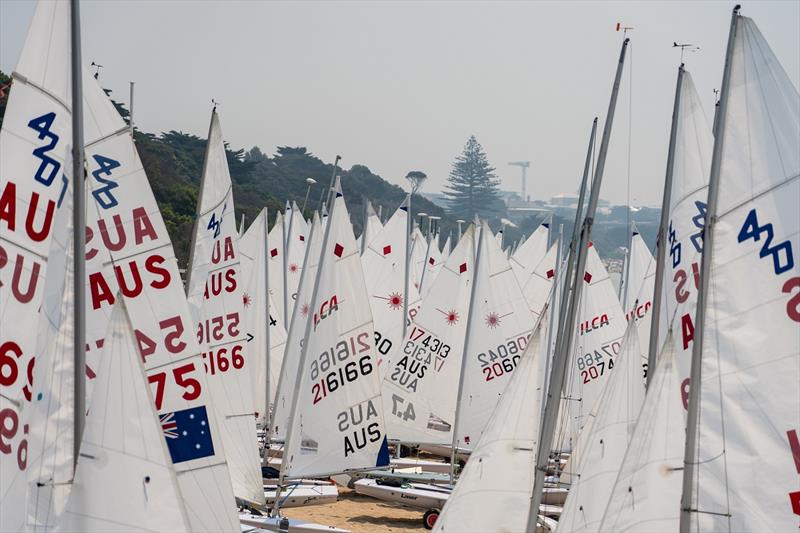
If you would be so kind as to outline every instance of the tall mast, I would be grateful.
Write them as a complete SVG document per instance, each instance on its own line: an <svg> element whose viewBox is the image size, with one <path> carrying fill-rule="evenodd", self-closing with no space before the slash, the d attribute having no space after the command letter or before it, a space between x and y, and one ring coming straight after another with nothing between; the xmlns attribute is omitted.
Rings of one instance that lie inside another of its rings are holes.
<svg viewBox="0 0 800 533"><path fill-rule="evenodd" d="M288 222L288 227L284 216L284 223L282 227L284 233L283 236L284 251L283 256L283 276L284 280L283 285L283 290L284 312L283 314L284 328L288 328L291 313L289 311L288 284L287 280L288 264L288 258L294 214L295 209L287 201L287 211L291 208L291 213Z"/></svg>
<svg viewBox="0 0 800 533"><path fill-rule="evenodd" d="M712 260L714 229L716 223L721 164L723 150L733 52L739 16L740 5L736 5L732 12L718 111L714 134L714 143L711 163L706 216L702 237L703 241L700 276L700 286L698 291L690 376L690 384L681 504L680 529L681 533L689 531L692 514L697 509L692 509L692 490L696 460L696 451L702 367L702 353L706 304Z"/></svg>
<svg viewBox="0 0 800 533"><path fill-rule="evenodd" d="M204 191L205 189L205 179L208 162L209 152L208 148L206 148L203 165L196 208L196 214L190 244L188 266L186 272L185 291L188 292L191 285L190 283L192 274L195 249L199 221L202 213L201 212ZM210 138L213 125L214 117L216 113L216 103L214 103L212 110L212 114L209 126L209 132L207 136L207 145Z"/></svg>
<svg viewBox="0 0 800 533"><path fill-rule="evenodd" d="M363 221L362 228L360 253L362 257L367 247L367 234L368 212L367 203L368 201L366 196L362 194L363 214Z"/></svg>
<svg viewBox="0 0 800 533"><path fill-rule="evenodd" d="M266 381L265 385L266 393L265 415L264 419L266 424L265 439L265 447L263 459L263 465L268 465L268 454L270 442L271 422L270 405L271 379L270 381L271 363L270 359L271 353L271 315L269 283L269 241L268 237L269 231L268 223L269 219L268 214L268 208L264 208L264 257L262 258L265 262L264 275L266 307L266 332L265 336L266 342Z"/></svg>
<svg viewBox="0 0 800 533"><path fill-rule="evenodd" d="M405 244L405 264L403 298L403 319L402 334L404 340L407 332L409 296L411 249L411 238L413 226L411 204L412 206L413 184L410 193L408 194L406 203L407 215L407 222Z"/></svg>
<svg viewBox="0 0 800 533"><path fill-rule="evenodd" d="M566 317L569 306L571 291L571 282L576 261L576 256L578 241L580 233L580 222L582 215L583 207L592 160L592 154L594 149L598 119L595 117L593 121L585 162L580 189L578 202L573 229L568 251L566 269L562 275L564 280L561 294L559 313L557 321L557 340L564 334L566 327ZM549 390L549 383L546 389Z"/></svg>
<svg viewBox="0 0 800 533"><path fill-rule="evenodd" d="M133 134L134 130L134 88L135 82L131 81L129 83L129 123L131 134Z"/></svg>
<svg viewBox="0 0 800 533"><path fill-rule="evenodd" d="M327 200L327 205L332 206L333 201L332 196L334 190L335 182L338 171L338 164L341 159L340 155L336 155L331 177L330 186L328 191Z"/></svg>
<svg viewBox="0 0 800 533"><path fill-rule="evenodd" d="M289 416L287 423L287 432L283 459L281 466L275 500L275 513L280 510L280 493L286 477L286 473L291 457L291 445L296 433L295 421L298 401L308 349L309 339L313 320L309 319L306 322L298 369L295 379ZM319 260L310 302L312 310L316 308L320 281L325 266L331 230L334 223L333 216L338 202L334 199L330 207L329 220L326 226L321 248L321 254ZM340 184L335 182L335 195L339 192Z"/></svg>
<svg viewBox="0 0 800 533"><path fill-rule="evenodd" d="M314 241L316 228L312 220L311 228L309 232L308 244L305 248L303 267L303 273L310 267L311 246L309 245ZM277 392L287 385L283 382L284 374L285 373L281 372L278 381L276 389L276 400L277 398ZM292 338L293 328L295 325L295 321L291 320L289 324L289 328L287 332L287 341ZM298 290L299 295L307 281L305 275L301 274ZM271 414L269 423L270 431L275 422ZM271 320L269 316L267 320Z"/></svg>
<svg viewBox="0 0 800 533"><path fill-rule="evenodd" d="M456 411L453 426L453 432L451 456L450 479L450 484L453 485L455 481L455 468L457 455L458 433L459 418L462 403L461 398L463 393L464 381L464 376L470 345L470 331L474 326L474 309L476 293L477 281L479 273L483 244L487 231L482 230L478 236L477 228L473 235L473 244L476 234L478 237L478 242L473 275L467 319L467 324L465 330L465 339L460 369L459 380L456 402Z"/></svg>
<svg viewBox="0 0 800 533"><path fill-rule="evenodd" d="M545 358L544 374L542 378L542 389L540 398L545 398L547 393L548 378L550 363L550 348L552 345L555 323L555 318L552 313L556 311L556 302L558 286L563 278L561 271L562 241L563 233L563 224L561 224L555 245L558 246L557 251L555 274L549 300L542 313L542 317L545 312L549 312L546 348L538 355ZM531 502L527 519L528 529L535 531L535 526L538 519L538 506L533 506L534 494L532 491L531 496ZM542 403L538 420L540 424L543 419L545 408L545 402Z"/></svg>
<svg viewBox="0 0 800 533"><path fill-rule="evenodd" d="M544 479L560 405L561 396L569 357L575 330L575 317L583 286L581 282L586 263L589 242L600 191L622 73L629 38L625 38L622 44L602 138L588 206L582 228L580 242L577 251L577 267L574 273L572 294L566 319L560 329L562 333L557 339L556 352L549 384L544 418L538 443L537 458L532 501L532 515L538 512L544 486ZM529 524L530 529L536 524Z"/></svg>
<svg viewBox="0 0 800 533"><path fill-rule="evenodd" d="M549 307L550 311L550 317L548 322L547 343L547 347L544 354L545 360L545 364L543 380L543 399L547 388L550 369L550 349L555 334L554 330L556 320L552 313L556 311L555 299L561 282L562 282L564 274L561 269L563 249L563 224L560 224L558 233L554 245L557 246L556 253L555 270L551 292L552 296ZM539 420L541 421L544 413L544 403L542 403L542 412Z"/></svg>
<svg viewBox="0 0 800 533"><path fill-rule="evenodd" d="M77 465L85 422L85 400L86 394L85 373L86 329L85 306L85 239L86 217L85 193L83 108L80 18L80 0L71 0L71 50L72 132L73 217L74 277L74 436L73 467Z"/></svg>
<svg viewBox="0 0 800 533"><path fill-rule="evenodd" d="M679 111L681 103L680 98L684 73L684 67L682 63L678 69L667 161L665 181L662 203L660 223L656 240L657 251L652 314L648 356L647 379L646 383L649 388L655 368L658 349L659 330L660 326L663 284L666 257L667 235L667 229L669 224L674 165L675 147L678 127Z"/></svg>
<svg viewBox="0 0 800 533"><path fill-rule="evenodd" d="M430 233L430 228L429 230L429 234L427 238L427 242L425 259L423 265L419 283L419 289L421 293L424 281L427 268L428 262L430 258L430 253L432 240ZM430 223L430 217L429 219L429 225Z"/></svg>

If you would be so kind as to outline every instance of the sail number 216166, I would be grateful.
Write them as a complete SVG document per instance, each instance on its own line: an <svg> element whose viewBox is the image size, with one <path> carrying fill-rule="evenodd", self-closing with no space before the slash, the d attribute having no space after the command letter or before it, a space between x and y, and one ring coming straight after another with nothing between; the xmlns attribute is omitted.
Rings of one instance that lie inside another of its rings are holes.
<svg viewBox="0 0 800 533"><path fill-rule="evenodd" d="M350 382L357 380L359 376L370 374L373 370L372 356L368 353L371 349L369 332L361 332L341 340L335 345L324 351L310 363L310 376L312 383L313 404L317 404L330 394ZM347 360L353 359L360 354L364 354L357 360Z"/></svg>

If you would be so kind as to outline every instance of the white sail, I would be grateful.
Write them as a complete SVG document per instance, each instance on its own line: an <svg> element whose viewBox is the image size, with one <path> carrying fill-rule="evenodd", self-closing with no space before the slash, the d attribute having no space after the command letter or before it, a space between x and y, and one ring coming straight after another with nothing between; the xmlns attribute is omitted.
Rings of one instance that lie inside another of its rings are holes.
<svg viewBox="0 0 800 533"><path fill-rule="evenodd" d="M556 259L558 252L556 244L553 244L544 256L530 273L527 278L521 285L523 295L534 318L538 319L543 310L552 289L553 281L555 277L556 265ZM513 267L513 257L511 263Z"/></svg>
<svg viewBox="0 0 800 533"><path fill-rule="evenodd" d="M311 296L319 262L324 231L319 216L315 213L312 222L300 284L298 288L297 312L292 315L284 349L284 356L277 384L271 426L271 436L277 440L284 440L287 434L289 413L301 354L306 322L310 319L309 312L311 308Z"/></svg>
<svg viewBox="0 0 800 533"><path fill-rule="evenodd" d="M451 445L457 393L466 329L475 256L475 227L470 226L446 262L428 296L423 302L402 343L395 347L389 357L390 365L383 384L383 399L387 414L387 429L391 438L407 442Z"/></svg>
<svg viewBox="0 0 800 533"><path fill-rule="evenodd" d="M700 387L697 440L689 466L693 469L689 524L691 530L772 531L795 531L800 524L800 410L797 403L800 378L800 214L798 207L800 188L800 96L752 19L736 15L727 102L715 140L721 147L718 188L711 192L718 200L711 249L705 249L703 261L711 260L704 320L702 352L702 381L691 385Z"/></svg>
<svg viewBox="0 0 800 533"><path fill-rule="evenodd" d="M449 234L442 248L442 261L446 261L450 254L452 250L451 237Z"/></svg>
<svg viewBox="0 0 800 533"><path fill-rule="evenodd" d="M434 527L434 531L458 533L497 531L519 532L526 531L534 476L542 392L531 385L540 381L540 360L544 355L546 321L542 321L532 336L489 422Z"/></svg>
<svg viewBox="0 0 800 533"><path fill-rule="evenodd" d="M613 372L605 383L603 393L593 412L594 419L590 429L586 428L579 438L580 464L572 463L572 467L577 469L578 475L573 477L569 492L559 522L559 529L564 531L587 532L597 532L608 502L608 496L612 489L623 460L626 449L644 400L645 391L642 376L638 333L635 323L629 323Z"/></svg>
<svg viewBox="0 0 800 533"><path fill-rule="evenodd" d="M123 297L131 320L159 415L181 417L183 412L207 417L212 445L195 451L181 438L168 441L182 495L187 503L191 526L196 532L235 528L237 515L220 431L223 424L212 408L212 393L196 337L197 328L190 314L171 242L134 144L131 133L96 80L85 74L84 84L87 178L86 294L87 350L87 401L91 402L94 380L102 358L102 349L112 309L119 294Z"/></svg>
<svg viewBox="0 0 800 533"><path fill-rule="evenodd" d="M405 259L407 220L408 216L406 199L374 239L362 256L362 261L366 286L369 294L374 323L376 349L378 353L381 378L385 377L389 364L388 358L395 348L401 346L404 322L403 311L404 305ZM413 320L419 308L420 296L415 286L409 282L408 320Z"/></svg>
<svg viewBox="0 0 800 533"><path fill-rule="evenodd" d="M292 203L290 219L286 228L286 263L284 268L286 283L286 303L285 310L287 322L291 319L297 297L297 293L301 277L309 228L308 224L302 215L296 203Z"/></svg>
<svg viewBox="0 0 800 533"><path fill-rule="evenodd" d="M586 268L582 279L585 284L577 314L578 319L576 339L568 372L571 377L567 382L566 399L570 410L571 428L568 434L573 440L585 423L587 417L593 410L620 352L622 338L626 329L626 323L623 312L610 278L594 246L590 244L587 254Z"/></svg>
<svg viewBox="0 0 800 533"><path fill-rule="evenodd" d="M673 330L676 364L682 380L676 392L683 399L684 407L688 409L689 379L694 333L694 319L700 272L700 255L702 251L702 231L704 227L713 136L690 72L685 70L680 90L680 106L677 117L672 190L671 195L664 270L663 302L659 332L658 346L662 346L668 330Z"/></svg>
<svg viewBox="0 0 800 533"><path fill-rule="evenodd" d="M357 241L359 248L365 251L369 246L374 238L380 233L383 228L383 225L371 202L364 200L366 203L366 219L364 222L363 230Z"/></svg>
<svg viewBox="0 0 800 533"><path fill-rule="evenodd" d="M69 155L72 124L70 106L70 8L68 3L43 1L38 3L15 71L0 135L0 277L0 352L3 362L0 377L0 424L3 430L0 451L0 531L18 531L24 526L26 515L25 496L27 441L23 409L30 402L37 344L37 319L45 294L44 288L56 212L67 190L71 161Z"/></svg>
<svg viewBox="0 0 800 533"><path fill-rule="evenodd" d="M114 306L100 363L93 398L90 404L74 478L66 508L55 530L64 532L157 531L190 531L190 525L164 438L188 432L197 446L211 446L208 427L197 423L189 417L176 417L166 422L158 417L153 405L154 401L145 377L133 326L127 314L125 300L121 297Z"/></svg>
<svg viewBox="0 0 800 533"><path fill-rule="evenodd" d="M70 184L55 218L42 304L39 316L36 355L31 403L25 406L23 417L27 429L27 503L28 515L26 529L33 531L46 530L54 526L64 509L71 485L74 459L74 273L72 192ZM24 475L17 482L24 483ZM11 490L21 490L16 486Z"/></svg>
<svg viewBox="0 0 800 533"><path fill-rule="evenodd" d="M422 276L424 269L425 262L427 254L427 241L418 227L415 227L412 233L411 244L410 279L415 288L419 291L421 287Z"/></svg>
<svg viewBox="0 0 800 533"><path fill-rule="evenodd" d="M439 273L444 264L445 259L442 255L438 247L437 238L433 237L427 245L426 258L423 265L420 283L420 295L422 299L429 293L431 288L434 284Z"/></svg>
<svg viewBox="0 0 800 533"><path fill-rule="evenodd" d="M234 494L238 498L258 504L265 503L256 435L253 383L251 368L255 364L248 350L243 300L243 279L241 274L231 181L218 115L214 109L212 115L202 180L187 289L187 297L200 341L216 414L221 423L222 444L230 473Z"/></svg>
<svg viewBox="0 0 800 533"><path fill-rule="evenodd" d="M488 224L483 222L484 229L478 238L484 239L476 270L474 294L471 306L471 322L467 326L465 345L469 348L465 353L462 396L457 399L460 403L456 440L457 447L470 449L474 447L479 437L488 423L526 348L534 321L506 255L495 240L489 238Z"/></svg>
<svg viewBox="0 0 800 533"><path fill-rule="evenodd" d="M693 320L696 303L696 287L702 243L699 231L703 228L711 145L711 134L689 71L684 71L676 120L676 139L670 212L662 318L659 328L659 344L662 348L651 383L604 517L600 530L631 531L662 531L678 529L685 435L685 410L688 405L688 380L694 326Z"/></svg>
<svg viewBox="0 0 800 533"><path fill-rule="evenodd" d="M389 461L380 390L380 383L371 314L360 257L339 182L337 178L331 216L326 230L311 302L311 320L306 323L304 343L292 412L292 420L281 470L283 476L291 478L329 474L386 465Z"/></svg>
<svg viewBox="0 0 800 533"><path fill-rule="evenodd" d="M520 285L524 285L534 270L544 257L548 250L549 239L550 235L550 222L542 222L530 236L520 244L514 252L510 260L511 267L512 267Z"/></svg>
<svg viewBox="0 0 800 533"><path fill-rule="evenodd" d="M651 312L655 281L655 259L637 229L633 229L631 240L631 248L627 254L622 288L622 306L626 316L626 320L635 322L637 326L643 368L646 368L648 354L652 314Z"/></svg>
<svg viewBox="0 0 800 533"><path fill-rule="evenodd" d="M268 240L270 244L268 253L269 269L269 289L272 300L276 306L273 313L279 322L286 328L292 316L285 315L284 302L284 286L286 279L286 269L284 264L285 242L285 232L284 225L286 221L283 214L278 211L273 226L268 235Z"/></svg>
<svg viewBox="0 0 800 533"><path fill-rule="evenodd" d="M678 531L686 418L681 399L675 392L680 380L675 358L675 345L670 333L659 356L646 396L609 499L599 531L620 531L660 533L666 531Z"/></svg>
<svg viewBox="0 0 800 533"><path fill-rule="evenodd" d="M268 421L269 411L265 412L267 408L267 383L271 394L268 402L272 404L280 372L287 335L282 323L278 321L274 312L275 305L267 286L267 261L269 246L267 234L267 211L265 207L240 239L239 247L244 289L243 301L245 308L245 322L250 336L248 346L253 365L250 370L253 379L254 405L257 415L257 424L263 427ZM267 346L267 327L269 327L269 346ZM267 358L269 358L269 375L267 375Z"/></svg>

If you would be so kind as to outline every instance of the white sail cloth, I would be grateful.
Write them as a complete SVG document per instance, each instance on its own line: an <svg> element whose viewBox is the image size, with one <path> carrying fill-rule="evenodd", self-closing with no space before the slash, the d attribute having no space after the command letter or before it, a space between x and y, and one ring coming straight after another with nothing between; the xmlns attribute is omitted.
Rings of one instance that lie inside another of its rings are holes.
<svg viewBox="0 0 800 533"><path fill-rule="evenodd" d="M67 192L71 163L69 155L72 123L70 104L70 8L68 2L42 1L37 4L15 71L0 135L0 288L0 354L2 361L0 372L0 424L2 428L2 445L0 449L0 531L19 531L24 527L26 516L25 493L27 453L26 422L23 411L31 400L38 333L36 327L39 311L44 302L46 277L57 210Z"/></svg>
<svg viewBox="0 0 800 533"><path fill-rule="evenodd" d="M585 428L579 438L577 447L580 451L580 461L571 463L579 475L573 477L569 492L559 522L559 531L597 532L608 502L608 496L613 487L643 402L645 393L642 377L638 333L635 323L629 323L613 370L603 386L603 392L592 413L594 419L590 427Z"/></svg>
<svg viewBox="0 0 800 533"><path fill-rule="evenodd" d="M627 320L636 322L639 338L639 345L641 352L642 364L645 369L647 364L652 314L652 301L655 283L655 259L638 231L634 229L631 238L631 246L626 258L625 271L623 275L622 306Z"/></svg>
<svg viewBox="0 0 800 533"><path fill-rule="evenodd" d="M164 437L182 432L191 432L191 438L201 446L206 445L207 426L184 424L177 418L166 424L157 416L152 395L146 381L134 331L125 307L125 300L120 298L115 305L109 325L92 401L90 405L73 482L66 508L56 528L57 532L103 533L113 531L190 531L189 522Z"/></svg>
<svg viewBox="0 0 800 533"><path fill-rule="evenodd" d="M531 386L541 380L541 359L546 356L546 319L538 326L524 352L492 416L434 527L436 533L482 533L488 531L526 531L533 485L542 397L542 391ZM495 244L499 246L494 238L490 238Z"/></svg>
<svg viewBox="0 0 800 533"><path fill-rule="evenodd" d="M675 393L680 380L675 358L675 347L672 336L668 335L660 355L641 410L610 496L599 531L620 531L660 533L666 531L677 531L679 524L681 481L684 449L686 417L681 398Z"/></svg>
<svg viewBox="0 0 800 533"><path fill-rule="evenodd" d="M235 502L221 434L224 419L214 414L210 383L207 378L193 320L184 294L177 262L165 225L133 141L132 134L96 80L85 74L84 91L87 165L90 178L87 182L87 355L87 401L91 401L94 381L102 359L102 349L113 305L119 296L123 297L131 320L159 415L165 418L193 415L208 420L210 445L192 450L192 444L179 437L168 442L182 496L188 507L191 526L196 531L230 530L236 523Z"/></svg>
<svg viewBox="0 0 800 533"><path fill-rule="evenodd" d="M296 378L301 355L306 322L311 319L311 298L318 267L324 231L319 216L315 213L312 222L301 279L298 289L296 312L292 315L284 349L284 356L279 375L271 423L271 437L277 440L284 440L287 434L289 417Z"/></svg>
<svg viewBox="0 0 800 533"><path fill-rule="evenodd" d="M681 379L676 392L682 399L684 408L688 408L689 376L694 335L694 317L696 308L697 290L699 286L700 258L703 242L701 233L704 227L712 146L713 140L710 127L690 73L685 70L680 91L680 107L677 114L672 190L669 205L669 219L664 270L663 302L659 330L658 346L662 346L668 331L673 330L676 363Z"/></svg>
<svg viewBox="0 0 800 533"><path fill-rule="evenodd" d="M249 342L250 356L252 360L251 375L253 379L254 405L257 415L257 424L263 427L267 424L270 410L267 406L272 406L280 373L287 333L274 311L276 308L268 287L267 272L267 261L269 247L267 228L267 211L265 207L240 239L239 246L244 287L243 299L247 329L252 337ZM267 328L269 328L269 347L267 343ZM270 397L266 398L268 388Z"/></svg>
<svg viewBox="0 0 800 533"><path fill-rule="evenodd" d="M690 526L691 530L776 531L796 530L800 522L800 464L798 388L800 381L800 262L800 213L797 201L800 193L800 96L752 19L736 15L732 56L724 125L716 134L716 142L722 143L718 187L708 195L715 194L718 202L712 249L704 250L703 261L710 260L710 275L703 327L702 368L700 394L696 448L691 450L692 484Z"/></svg>
<svg viewBox="0 0 800 533"><path fill-rule="evenodd" d="M257 504L265 504L257 442L255 438L254 398L252 372L255 364L248 350L246 324L244 314L242 279L231 182L218 114L213 110L199 199L187 289L187 298L203 353L214 408L221 425L222 442L235 497Z"/></svg>
<svg viewBox="0 0 800 533"><path fill-rule="evenodd" d="M626 327L626 323L623 312L610 278L594 246L590 244L587 254L586 268L581 280L585 285L578 308L575 341L568 373L568 387L565 394L569 408L570 424L568 434L574 445L576 436L584 425L588 416L593 410L602 392L605 383L613 371Z"/></svg>
<svg viewBox="0 0 800 533"><path fill-rule="evenodd" d="M471 322L467 325L462 380L462 396L456 399L459 403L456 442L458 448L473 448L490 419L527 346L534 320L505 253L495 239L487 238L491 234L486 222L478 238L483 239L483 244L476 262L473 298L470 306Z"/></svg>
<svg viewBox="0 0 800 533"><path fill-rule="evenodd" d="M281 473L283 477L293 478L325 475L386 465L389 459L380 389L380 377L375 349L373 325L360 257L338 178L331 214L325 233L311 300L310 320L306 322L304 338Z"/></svg>
<svg viewBox="0 0 800 533"><path fill-rule="evenodd" d="M388 358L402 343L404 322L403 311L408 296L408 321L412 321L418 310L420 301L419 293L413 283L409 283L409 295L404 294L405 282L407 230L408 215L406 199L376 236L362 255L362 260L366 286L370 296L370 302L374 321L375 341L380 363L380 375L384 378L389 366Z"/></svg>
<svg viewBox="0 0 800 533"><path fill-rule="evenodd" d="M547 252L550 235L550 222L544 222L538 226L534 232L518 246L511 257L510 262L516 276L520 285L524 286L533 271L542 260Z"/></svg>
<svg viewBox="0 0 800 533"><path fill-rule="evenodd" d="M444 265L431 292L423 302L402 343L394 348L389 357L390 365L383 383L383 399L387 414L388 431L391 438L407 442L433 444L451 444L461 366L475 257L475 226L470 226Z"/></svg>

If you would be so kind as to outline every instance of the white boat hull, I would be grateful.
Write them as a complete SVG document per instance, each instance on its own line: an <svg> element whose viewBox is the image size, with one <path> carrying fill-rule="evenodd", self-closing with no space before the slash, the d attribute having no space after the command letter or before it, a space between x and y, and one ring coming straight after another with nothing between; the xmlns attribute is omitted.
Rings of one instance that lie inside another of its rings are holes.
<svg viewBox="0 0 800 533"><path fill-rule="evenodd" d="M402 458L392 458L390 461L390 469L418 469L417 471L422 472L443 473L448 474L451 469L451 464L442 462L420 459L409 457Z"/></svg>
<svg viewBox="0 0 800 533"><path fill-rule="evenodd" d="M433 509L442 509L451 491L448 487L417 483L404 484L400 487L384 484L379 484L377 479L362 479L355 482L354 486L356 493L414 508L426 510Z"/></svg>
<svg viewBox="0 0 800 533"><path fill-rule="evenodd" d="M331 504L338 501L338 488L333 484L326 482L310 480L307 483L304 479L300 484L282 490L280 495L281 501L281 508L299 507L303 506ZM270 508L274 505L276 493L276 485L265 485L264 490L266 502L266 506Z"/></svg>
<svg viewBox="0 0 800 533"><path fill-rule="evenodd" d="M280 518L276 518L246 513L239 513L239 517L242 533L255 533L261 531L279 532L279 526ZM350 533L350 530L341 529L330 526L312 523L294 519L289 519L289 533Z"/></svg>
<svg viewBox="0 0 800 533"><path fill-rule="evenodd" d="M448 445L426 444L419 445L419 450L424 451L450 460L452 453L452 447ZM460 448L457 456L457 460L466 462L470 456L470 452Z"/></svg>

